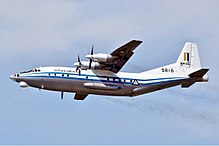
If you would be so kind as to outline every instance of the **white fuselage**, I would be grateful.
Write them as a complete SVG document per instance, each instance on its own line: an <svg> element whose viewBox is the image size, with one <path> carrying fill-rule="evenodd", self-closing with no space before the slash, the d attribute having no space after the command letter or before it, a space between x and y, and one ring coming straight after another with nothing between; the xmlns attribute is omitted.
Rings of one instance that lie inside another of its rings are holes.
<svg viewBox="0 0 219 146"><path fill-rule="evenodd" d="M29 86L41 89L57 91L66 92L70 92L81 93L102 95L125 96L134 96L154 91L174 86L179 85L188 80L190 77L183 75L178 75L174 73L170 76L169 74L165 75L166 74L155 74L151 71L140 73L130 73L120 72L116 74L112 72L108 71L98 70L81 70L80 74L76 72L76 68L62 67L40 67L27 72L23 72L18 74L12 75L10 78L21 84L19 85L25 87Z"/></svg>

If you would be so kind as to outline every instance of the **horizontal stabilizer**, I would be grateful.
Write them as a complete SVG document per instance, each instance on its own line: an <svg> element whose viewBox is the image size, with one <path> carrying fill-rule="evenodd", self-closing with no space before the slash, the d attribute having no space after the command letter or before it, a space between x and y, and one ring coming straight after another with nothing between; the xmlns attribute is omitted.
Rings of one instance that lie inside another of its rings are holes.
<svg viewBox="0 0 219 146"><path fill-rule="evenodd" d="M199 70L194 72L190 74L189 73L189 77L196 77L201 78L210 70L208 69L201 69Z"/></svg>
<svg viewBox="0 0 219 146"><path fill-rule="evenodd" d="M196 82L188 82L181 85L182 88L187 88L194 84Z"/></svg>
<svg viewBox="0 0 219 146"><path fill-rule="evenodd" d="M203 76L210 70L208 69L201 69L199 70L194 72L190 74L189 73L189 78L190 76L191 80L186 82L181 85L182 88L187 88L194 84L194 83L198 82L196 78L199 78L197 79L202 78L203 78ZM204 81L204 79L200 80L203 81ZM207 78L206 82L208 80Z"/></svg>

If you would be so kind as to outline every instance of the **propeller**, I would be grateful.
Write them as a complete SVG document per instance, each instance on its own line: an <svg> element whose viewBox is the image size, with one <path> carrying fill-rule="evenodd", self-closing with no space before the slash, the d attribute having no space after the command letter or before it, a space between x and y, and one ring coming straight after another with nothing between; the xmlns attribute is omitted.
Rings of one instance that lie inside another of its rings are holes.
<svg viewBox="0 0 219 146"><path fill-rule="evenodd" d="M92 59L90 59L89 62L89 69L91 69L92 61ZM90 55L93 55L94 45L92 45L92 47Z"/></svg>
<svg viewBox="0 0 219 146"><path fill-rule="evenodd" d="M81 73L81 66L82 64L80 60L79 53L78 56L78 60L79 66L77 66L76 71L76 72L79 71L79 76Z"/></svg>

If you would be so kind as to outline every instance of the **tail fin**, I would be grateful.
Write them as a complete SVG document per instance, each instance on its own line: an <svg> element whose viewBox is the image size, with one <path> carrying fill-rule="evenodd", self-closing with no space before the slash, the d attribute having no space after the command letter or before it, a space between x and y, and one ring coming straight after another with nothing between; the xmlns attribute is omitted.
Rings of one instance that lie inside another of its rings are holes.
<svg viewBox="0 0 219 146"><path fill-rule="evenodd" d="M154 69L149 71L141 72L144 73L149 73L154 74L162 72L166 72L164 73L170 75L174 73L176 74L185 75L187 76L191 74L193 76L198 74L192 74L193 73L201 69L202 69L201 66L199 56L198 48L196 43L188 42L186 42L176 62L175 63L164 66L157 68Z"/></svg>
<svg viewBox="0 0 219 146"><path fill-rule="evenodd" d="M188 73L194 72L196 70L200 69L201 67L199 56L197 45L196 43L188 42L186 42L182 51L175 64L179 71L185 72Z"/></svg>

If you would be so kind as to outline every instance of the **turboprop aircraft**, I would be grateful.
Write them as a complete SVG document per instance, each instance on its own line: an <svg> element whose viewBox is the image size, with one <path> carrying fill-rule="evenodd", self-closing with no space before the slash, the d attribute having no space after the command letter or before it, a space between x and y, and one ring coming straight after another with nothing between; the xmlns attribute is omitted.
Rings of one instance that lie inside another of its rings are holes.
<svg viewBox="0 0 219 146"><path fill-rule="evenodd" d="M175 63L164 66L154 69L138 73L120 72L125 63L129 60L134 53L134 50L143 42L138 40L132 40L109 54L101 54L103 53L94 54L93 46L90 54L85 57L89 59L88 61L80 61L80 57L78 55L78 62L74 63L75 68L69 67L40 67L11 75L10 78L19 83L20 87L32 87L40 89L56 91L61 92L61 99L63 99L63 92L72 92L76 93L73 99L79 100L83 100L90 94L102 95L117 96L127 96L131 97L179 85L183 88L187 88L197 82L208 82L208 77L206 74L209 69L202 68L200 63L198 49L196 43L189 42L185 43L184 47L177 60Z"/></svg>

